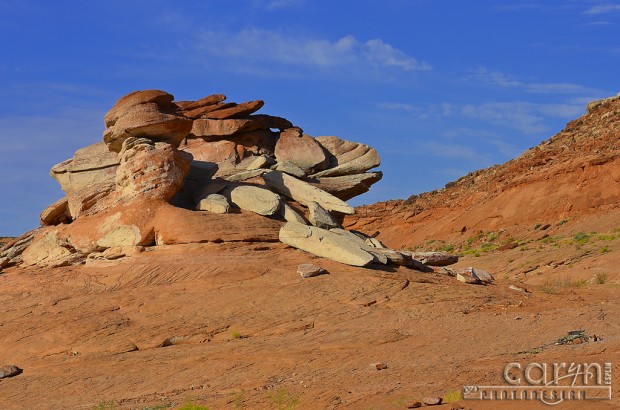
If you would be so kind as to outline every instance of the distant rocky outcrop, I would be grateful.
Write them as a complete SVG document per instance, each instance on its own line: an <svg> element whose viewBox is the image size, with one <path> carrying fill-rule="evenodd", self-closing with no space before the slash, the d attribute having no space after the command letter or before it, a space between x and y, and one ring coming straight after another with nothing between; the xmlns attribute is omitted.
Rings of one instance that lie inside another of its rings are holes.
<svg viewBox="0 0 620 410"><path fill-rule="evenodd" d="M223 94L213 94L199 100L175 102L171 94L159 90L135 91L121 98L105 115L103 140L77 151L73 157L53 167L51 173L67 195L41 212L41 227L4 247L0 254L3 265L58 266L80 263L94 259L111 259L142 252L146 247L189 243L250 241L265 242L280 241L315 255L355 266L364 266L374 263L403 265L416 268L425 268L408 254L386 248L377 240L363 234L342 229L342 218L355 212L345 201L366 191L383 176L380 172L367 172L381 164L379 154L372 147L331 136L314 138L284 118L254 113L265 104L259 100L239 104L228 102Z"/></svg>

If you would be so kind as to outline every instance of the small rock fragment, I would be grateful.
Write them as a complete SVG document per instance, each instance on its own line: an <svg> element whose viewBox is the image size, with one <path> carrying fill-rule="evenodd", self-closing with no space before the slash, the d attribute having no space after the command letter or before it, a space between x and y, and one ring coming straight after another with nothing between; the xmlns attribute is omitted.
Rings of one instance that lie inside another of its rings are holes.
<svg viewBox="0 0 620 410"><path fill-rule="evenodd" d="M325 273L326 271L322 268L316 265L312 264L302 264L298 265L297 271L301 276L303 278L308 278L320 275Z"/></svg>
<svg viewBox="0 0 620 410"><path fill-rule="evenodd" d="M410 409L413 408L418 408L422 407L422 403L419 401L414 401L406 404L406 408Z"/></svg>
<svg viewBox="0 0 620 410"><path fill-rule="evenodd" d="M373 363L369 366L372 366L370 367L376 370L383 370L388 368L388 365L384 363L379 362L377 363Z"/></svg>
<svg viewBox="0 0 620 410"><path fill-rule="evenodd" d="M422 401L426 406L439 405L442 403L443 399L440 397L426 397L422 399Z"/></svg>
<svg viewBox="0 0 620 410"><path fill-rule="evenodd" d="M6 365L8 366L4 366L0 367L0 379L11 377L21 374L24 371L18 367L14 365Z"/></svg>

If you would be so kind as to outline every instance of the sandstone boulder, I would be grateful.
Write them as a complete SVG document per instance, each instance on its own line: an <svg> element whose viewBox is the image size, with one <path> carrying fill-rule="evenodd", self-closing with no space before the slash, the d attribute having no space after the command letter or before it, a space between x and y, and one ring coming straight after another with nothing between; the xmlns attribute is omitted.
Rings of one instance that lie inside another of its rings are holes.
<svg viewBox="0 0 620 410"><path fill-rule="evenodd" d="M360 195L366 192L370 189L371 185L381 180L383 175L382 172L370 172L364 173L350 175L346 175L334 177L326 177L316 178L312 181L308 181L313 185L345 201Z"/></svg>
<svg viewBox="0 0 620 410"><path fill-rule="evenodd" d="M232 203L236 205L240 208L246 210L265 216L272 215L279 210L281 201L280 196L267 189L254 186L247 186L241 185L231 189L228 194Z"/></svg>
<svg viewBox="0 0 620 410"><path fill-rule="evenodd" d="M166 142L178 147L181 142L189 133L192 128L192 120L176 114L174 111L163 112L161 107L154 103L146 103L133 106L125 111L121 112L114 124L108 127L104 132L104 141L110 150L115 152L119 152L122 146L124 140L130 137L147 137L152 140Z"/></svg>
<svg viewBox="0 0 620 410"><path fill-rule="evenodd" d="M139 196L143 198L161 199L165 201L172 199L182 186L192 160L191 155L185 152L178 150L169 144L161 143L153 143L145 140L129 139L123 143L123 151L121 155L121 164L118 168L115 179L116 185L116 191L126 198Z"/></svg>
<svg viewBox="0 0 620 410"><path fill-rule="evenodd" d="M309 174L317 170L322 170L327 163L327 159L321 146L310 136L303 134L302 130L298 128L290 128L281 132L275 147L275 155L279 162L287 162L292 164L303 170L304 174Z"/></svg>
<svg viewBox="0 0 620 410"><path fill-rule="evenodd" d="M211 194L200 200L196 207L196 210L207 211L212 213L221 214L228 213L230 205L228 201L225 196L218 194Z"/></svg>
<svg viewBox="0 0 620 410"><path fill-rule="evenodd" d="M263 178L269 187L286 196L296 201L305 206L309 206L311 202L317 202L326 210L339 212L345 214L352 214L356 211L343 201L328 193L305 182L281 172L277 171L272 171L263 175Z"/></svg>
<svg viewBox="0 0 620 410"><path fill-rule="evenodd" d="M323 171L317 172L313 176L318 178L323 177L330 177L346 175L359 174L380 165L380 158L377 151L367 145L348 141L332 136L327 136L323 137L316 137L315 140L319 142L327 152L328 168Z"/></svg>
<svg viewBox="0 0 620 410"><path fill-rule="evenodd" d="M68 200L66 196L47 207L40 215L40 222L42 226L57 225L63 223L69 222L71 218L70 217L68 211Z"/></svg>
<svg viewBox="0 0 620 410"><path fill-rule="evenodd" d="M50 174L60 184L63 191L68 194L79 191L89 186L106 181L113 181L119 162L116 153L109 151L105 143L99 142L77 150L72 158L56 165L51 169Z"/></svg>
<svg viewBox="0 0 620 410"><path fill-rule="evenodd" d="M174 98L172 94L159 90L146 90L142 91L135 91L120 98L110 110L105 114L104 121L106 128L114 125L120 116L121 116L134 106L151 103L163 108L168 108L172 106L172 102Z"/></svg>
<svg viewBox="0 0 620 410"><path fill-rule="evenodd" d="M312 254L342 263L354 266L365 266L372 262L374 258L371 254L363 250L353 241L349 240L345 237L320 228L309 226L294 222L287 222L281 229L279 233L279 238L281 242L296 248L303 250Z"/></svg>

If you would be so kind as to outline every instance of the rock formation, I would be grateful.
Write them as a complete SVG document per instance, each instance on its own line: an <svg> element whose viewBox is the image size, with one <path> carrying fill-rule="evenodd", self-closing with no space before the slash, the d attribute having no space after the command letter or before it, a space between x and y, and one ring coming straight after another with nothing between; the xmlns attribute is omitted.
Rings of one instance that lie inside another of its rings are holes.
<svg viewBox="0 0 620 410"><path fill-rule="evenodd" d="M0 250L3 267L21 263L32 266L58 266L81 263L87 259L116 258L141 252L145 247L203 242L233 242L237 241L282 242L315 255L355 266L365 266L372 263L405 265L420 268L420 264L406 253L387 249L374 238L342 229L342 217L356 211L344 201L369 190L371 185L381 179L381 172L366 172L380 165L379 154L371 147L332 136L313 138L284 118L254 113L265 104L260 100L237 104L225 101L225 95L215 94L196 101L175 101L171 94L158 90L135 91L121 98L105 115L103 141L78 150L72 158L52 167L51 174L60 184L66 196L48 207L41 214L41 227Z"/></svg>

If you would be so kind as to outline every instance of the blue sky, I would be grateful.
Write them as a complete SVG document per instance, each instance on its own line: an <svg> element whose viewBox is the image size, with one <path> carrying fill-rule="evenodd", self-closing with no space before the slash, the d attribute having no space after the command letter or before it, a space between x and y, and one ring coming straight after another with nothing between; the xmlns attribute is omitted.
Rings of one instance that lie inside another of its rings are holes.
<svg viewBox="0 0 620 410"><path fill-rule="evenodd" d="M620 57L620 2L587 0L533 2L436 0L330 1L291 0L185 1L10 1L0 0L0 178L0 235L18 235L37 225L39 211L64 195L48 172L52 166L72 156L74 150L101 140L104 114L119 97L133 90L154 88L169 91L179 100L197 99L212 93L225 93L231 101L266 100L262 113L285 116L312 136L332 135L373 145L381 154L384 179L364 195L351 201L355 205L408 196L437 188L473 170L504 162L561 130L568 121L582 114L587 101L617 94Z"/></svg>

